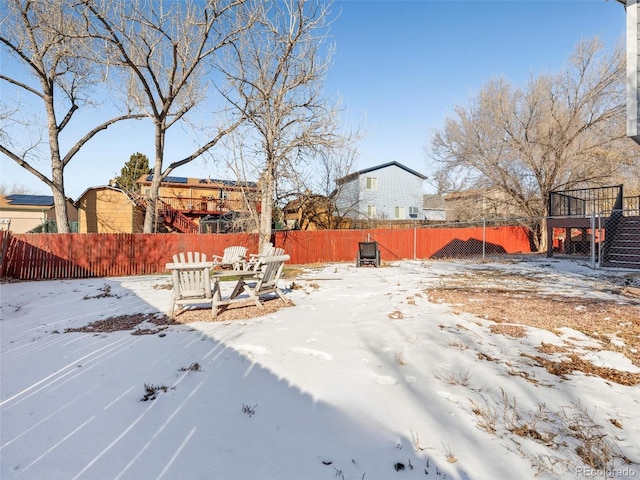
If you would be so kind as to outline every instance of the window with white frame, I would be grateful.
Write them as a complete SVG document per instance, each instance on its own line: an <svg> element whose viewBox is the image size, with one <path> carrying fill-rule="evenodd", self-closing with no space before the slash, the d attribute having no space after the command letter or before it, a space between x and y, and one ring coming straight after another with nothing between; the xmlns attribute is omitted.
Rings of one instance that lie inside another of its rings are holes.
<svg viewBox="0 0 640 480"><path fill-rule="evenodd" d="M402 219L406 218L405 211L405 207L396 206L395 209L395 218L398 219Z"/></svg>
<svg viewBox="0 0 640 480"><path fill-rule="evenodd" d="M369 190L377 190L378 186L378 181L377 177L366 177L366 189Z"/></svg>
<svg viewBox="0 0 640 480"><path fill-rule="evenodd" d="M367 208L367 218L374 219L372 218L376 218L376 206L374 205L368 205Z"/></svg>
<svg viewBox="0 0 640 480"><path fill-rule="evenodd" d="M412 218L417 218L417 217L419 213L419 208L415 206L411 206L410 208L409 206L409 216Z"/></svg>

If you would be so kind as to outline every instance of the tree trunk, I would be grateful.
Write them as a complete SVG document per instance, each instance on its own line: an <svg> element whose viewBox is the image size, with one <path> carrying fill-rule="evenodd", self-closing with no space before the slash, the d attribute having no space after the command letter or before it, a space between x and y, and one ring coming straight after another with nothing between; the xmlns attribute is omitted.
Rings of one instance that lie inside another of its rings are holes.
<svg viewBox="0 0 640 480"><path fill-rule="evenodd" d="M155 162L153 170L153 175L149 195L146 200L147 204L143 230L144 233L153 233L157 230L156 226L157 206L157 201L159 194L159 190L162 179L162 171L164 147L165 125L161 122L155 124Z"/></svg>
<svg viewBox="0 0 640 480"><path fill-rule="evenodd" d="M273 200L275 188L274 186L275 178L272 165L274 161L268 161L262 180L261 191L261 209L259 229L259 242L260 252L262 249L263 245L271 241L272 230Z"/></svg>
<svg viewBox="0 0 640 480"><path fill-rule="evenodd" d="M56 118L53 97L50 93L45 96L45 105L47 116L52 172L51 179L52 183L51 187L53 196L57 231L59 233L69 233L69 229L66 200L64 192L64 178L63 174L64 166L60 156L60 152L58 139L59 131Z"/></svg>

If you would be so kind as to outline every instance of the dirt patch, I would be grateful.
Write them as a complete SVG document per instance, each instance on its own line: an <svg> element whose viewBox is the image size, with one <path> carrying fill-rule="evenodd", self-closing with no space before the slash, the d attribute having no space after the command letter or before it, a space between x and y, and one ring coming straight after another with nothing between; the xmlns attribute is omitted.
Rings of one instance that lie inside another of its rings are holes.
<svg viewBox="0 0 640 480"><path fill-rule="evenodd" d="M508 336L515 338L521 338L526 336L526 331L523 327L519 325L514 325L496 324L490 326L491 332L495 334L500 334Z"/></svg>
<svg viewBox="0 0 640 480"><path fill-rule="evenodd" d="M203 309L186 310L174 316L173 320L177 323L183 324L195 322L215 322L238 320L244 320L266 315L273 313L283 308L289 307L295 305L289 298L289 304L283 301L278 297L274 298L264 299L262 301L263 308L259 308L255 304L239 305L231 305L223 311L219 313L215 319L212 316L211 308Z"/></svg>
<svg viewBox="0 0 640 480"><path fill-rule="evenodd" d="M154 334L158 333L165 329L170 325L175 324L170 318L163 314L131 314L112 317L93 322L83 327L65 329L65 333L81 332L86 333L107 333L119 331L133 330L132 335Z"/></svg>
<svg viewBox="0 0 640 480"><path fill-rule="evenodd" d="M635 366L640 367L640 306L634 301L618 301L537 293L532 285L528 285L523 289L511 290L499 285L483 288L481 279L466 277L471 286L465 287L461 285L451 288L433 288L426 291L430 302L450 304L456 313L466 312L496 323L489 327L492 333L520 337L526 334L526 326L545 329L560 334L559 328L573 329L597 341L600 348L580 346L581 351L586 349L615 351L625 355ZM624 372L596 366L580 358L579 348L568 343L563 348L566 353L565 359L559 361L537 357L530 357L551 373L562 376L573 371L599 376L607 380L625 385L635 385L640 383L640 374ZM550 354L547 346L541 345L539 349L541 353Z"/></svg>
<svg viewBox="0 0 640 480"><path fill-rule="evenodd" d="M158 334L170 326L202 321L206 322L240 320L253 318L273 313L283 308L293 306L293 302L286 303L279 298L262 299L263 308L259 308L254 304L244 305L231 305L214 319L210 308L202 309L187 309L171 318L164 314L134 314L111 317L93 322L82 327L65 329L64 333L82 332L87 333L106 333L131 330L133 335Z"/></svg>
<svg viewBox="0 0 640 480"><path fill-rule="evenodd" d="M620 371L612 368L602 367L596 366L583 359L576 353L571 353L568 359L560 361L555 361L539 356L522 355L535 361L538 365L543 367L550 373L565 379L567 375L577 371L590 375L595 375L612 382L628 386L633 386L640 383L640 374Z"/></svg>

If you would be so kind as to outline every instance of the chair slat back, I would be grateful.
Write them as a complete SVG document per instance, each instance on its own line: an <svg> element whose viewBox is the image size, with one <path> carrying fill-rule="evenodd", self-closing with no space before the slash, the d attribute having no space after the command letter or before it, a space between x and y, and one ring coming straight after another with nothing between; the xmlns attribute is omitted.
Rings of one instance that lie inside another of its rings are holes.
<svg viewBox="0 0 640 480"><path fill-rule="evenodd" d="M209 274L209 270L204 268L186 268L178 269L172 271L174 294L177 299L188 297L194 297L201 296L204 298L211 298L211 292ZM196 252L183 252L173 255L174 264L184 265L186 267L190 264L202 262L206 262L207 257L206 253Z"/></svg>
<svg viewBox="0 0 640 480"><path fill-rule="evenodd" d="M284 249L279 247L273 247L272 243L267 243L259 255L254 254L252 259L248 262L247 269L250 270L259 271L262 267L262 259L275 256L279 256L284 255Z"/></svg>
<svg viewBox="0 0 640 480"><path fill-rule="evenodd" d="M231 265L234 269L238 269L245 260L247 253L247 248L243 246L231 246L224 249L222 258L219 263L223 268Z"/></svg>
<svg viewBox="0 0 640 480"><path fill-rule="evenodd" d="M223 258L222 263L231 264L243 259L247 252L247 248L243 246L231 246L224 249Z"/></svg>
<svg viewBox="0 0 640 480"><path fill-rule="evenodd" d="M260 260L260 269L259 278L256 287L256 293L260 293L261 290L275 286L281 277L285 262L290 259L290 255L275 255L277 256L262 257Z"/></svg>
<svg viewBox="0 0 640 480"><path fill-rule="evenodd" d="M189 263L206 262L207 257L206 253L196 252L181 252L178 254L173 254L173 262L176 263L182 263L180 264Z"/></svg>
<svg viewBox="0 0 640 480"><path fill-rule="evenodd" d="M269 242L265 243L260 254L261 255L263 256L270 255L274 247L272 242Z"/></svg>

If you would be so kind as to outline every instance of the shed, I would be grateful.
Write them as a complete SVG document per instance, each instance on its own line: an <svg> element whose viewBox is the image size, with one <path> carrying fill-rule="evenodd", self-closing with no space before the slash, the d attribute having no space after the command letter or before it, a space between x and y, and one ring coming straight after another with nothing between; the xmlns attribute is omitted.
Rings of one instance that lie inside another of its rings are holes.
<svg viewBox="0 0 640 480"><path fill-rule="evenodd" d="M90 187L79 197L75 204L78 210L79 233L142 233L144 222L144 211L121 189L110 186Z"/></svg>

